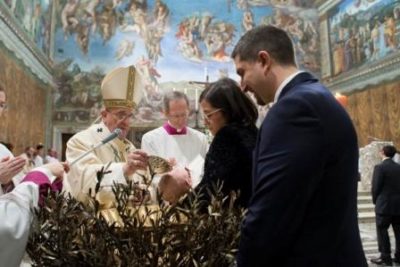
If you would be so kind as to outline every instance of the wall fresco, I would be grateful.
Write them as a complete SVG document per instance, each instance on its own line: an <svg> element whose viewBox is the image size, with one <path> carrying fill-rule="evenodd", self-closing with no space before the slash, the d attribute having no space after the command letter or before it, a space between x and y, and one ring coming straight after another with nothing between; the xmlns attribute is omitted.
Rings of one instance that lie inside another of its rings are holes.
<svg viewBox="0 0 400 267"><path fill-rule="evenodd" d="M330 39L332 70L332 76L336 76L358 67L378 61L393 55L399 51L400 39L400 0L370 0L366 1L360 0L346 0L341 2L338 6L330 11L329 22Z"/></svg>
<svg viewBox="0 0 400 267"><path fill-rule="evenodd" d="M59 0L56 9L57 19L55 35L55 59L59 66L58 88L54 94L55 113L54 119L62 123L88 123L98 111L99 88L102 75L115 67L135 64L146 80L143 97L138 109L135 124L146 125L158 125L163 118L160 104L163 93L170 90L180 90L187 93L192 103L192 109L196 108L195 100L207 81L214 81L221 77L228 76L238 80L230 56L234 45L242 34L259 24L272 24L285 29L290 33L295 45L297 60L301 68L309 70L319 76L318 16L315 9L303 8L305 1L269 1L263 0L254 1L209 0L205 1L173 0Z"/></svg>
<svg viewBox="0 0 400 267"><path fill-rule="evenodd" d="M12 15L16 20L18 25L28 34L36 45L45 55L49 56L50 52L51 38L52 40L51 29L52 14L53 0L0 0L3 1Z"/></svg>

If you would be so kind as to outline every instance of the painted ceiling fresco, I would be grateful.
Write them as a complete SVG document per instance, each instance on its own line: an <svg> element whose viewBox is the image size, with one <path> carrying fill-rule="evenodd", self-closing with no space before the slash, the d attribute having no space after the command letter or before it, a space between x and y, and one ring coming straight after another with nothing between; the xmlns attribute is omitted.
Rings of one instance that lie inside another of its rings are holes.
<svg viewBox="0 0 400 267"><path fill-rule="evenodd" d="M47 56L49 56L52 36L51 35L52 7L52 0L1 0L6 6L10 13L16 20L16 24L20 26L28 35L33 41L40 50Z"/></svg>
<svg viewBox="0 0 400 267"><path fill-rule="evenodd" d="M269 23L289 31L294 43L299 66L319 75L318 20L316 9L311 8L316 2L292 0L288 1L244 0L205 0L201 1L183 0L60 0L56 6L55 49L54 55L59 75L57 92L53 95L56 111L54 117L55 121L86 123L95 116L100 98L99 91L101 76L115 67L135 64L139 71L145 78L146 83L142 100L134 124L147 125L158 125L163 118L160 105L163 93L169 90L180 90L187 93L191 101L193 110L196 106L195 100L206 81L214 81L221 77L227 76L238 80L230 56L233 47L242 34L257 25Z"/></svg>
<svg viewBox="0 0 400 267"><path fill-rule="evenodd" d="M344 0L335 9L331 10L329 21L331 54L332 70L332 75L336 76L361 66L366 65L391 56L399 52L400 44L400 6L400 0Z"/></svg>

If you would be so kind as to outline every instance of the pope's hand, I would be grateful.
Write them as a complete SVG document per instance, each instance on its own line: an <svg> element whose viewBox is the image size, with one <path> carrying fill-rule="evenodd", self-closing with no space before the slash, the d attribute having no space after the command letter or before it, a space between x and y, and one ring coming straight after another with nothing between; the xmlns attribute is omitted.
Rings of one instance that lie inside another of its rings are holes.
<svg viewBox="0 0 400 267"><path fill-rule="evenodd" d="M136 150L133 152L129 153L127 157L127 161L124 165L123 167L123 171L125 176L129 176L136 172L138 170L147 170L148 162L148 156L146 152L140 150Z"/></svg>

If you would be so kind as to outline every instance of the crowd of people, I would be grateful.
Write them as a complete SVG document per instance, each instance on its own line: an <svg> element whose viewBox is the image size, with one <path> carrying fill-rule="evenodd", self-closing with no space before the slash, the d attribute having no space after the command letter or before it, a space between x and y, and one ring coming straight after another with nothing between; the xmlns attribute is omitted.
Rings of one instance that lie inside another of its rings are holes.
<svg viewBox="0 0 400 267"><path fill-rule="evenodd" d="M144 185L151 155L166 159L171 168L151 181L146 202L157 204L159 193L164 203L174 204L182 197L201 192L201 202L206 206L210 199L207 193L214 183L222 182L222 192L229 198L236 192L235 205L247 209L240 233L240 241L236 261L238 266L367 266L359 232L357 215L358 147L356 132L349 116L327 88L309 73L297 68L292 41L285 31L272 26L258 26L245 33L236 44L231 56L241 80L240 84L227 77L209 84L201 94L199 102L204 123L213 137L210 145L204 134L187 126L189 102L185 94L176 91L164 95L165 124L143 136L141 148L137 148L127 139L142 83L140 74L134 66L116 68L106 75L101 84L103 103L100 122L74 135L67 143L66 163L54 163L56 156L53 151L44 159L42 144L27 150L23 156L13 157L11 153L1 154L0 173L1 185L7 186L18 173L23 172L19 185L6 191L0 198L0 258L8 253L9 266L15 266L22 257L32 216L28 207L37 207L42 195L41 187L62 181L65 191L78 199L84 199L85 195L95 193L99 182L100 190L109 191L114 183L126 184L131 181ZM389 216L387 212L377 218L380 239L381 263L391 261L386 230L390 223L396 225L396 238L398 233L397 203ZM377 205L382 202L381 192L387 182L383 168L375 169L373 192ZM258 116L257 108L248 94L253 94L258 105L272 105L260 127L255 127ZM101 181L96 180L96 172L104 167L107 171ZM0 91L0 111L4 106L6 100L4 91ZM389 192L400 193L396 183ZM27 160L33 164L24 171ZM24 237L15 235L22 228ZM400 178L398 170L393 180ZM118 132L117 138L109 138ZM61 187L51 186L56 191ZM397 246L395 257L399 257Z"/></svg>

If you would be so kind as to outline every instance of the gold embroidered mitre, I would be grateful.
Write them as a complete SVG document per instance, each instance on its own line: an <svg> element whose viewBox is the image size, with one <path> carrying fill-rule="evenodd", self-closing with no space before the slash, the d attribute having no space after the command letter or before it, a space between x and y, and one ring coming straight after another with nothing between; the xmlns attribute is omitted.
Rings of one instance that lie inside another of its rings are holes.
<svg viewBox="0 0 400 267"><path fill-rule="evenodd" d="M133 65L128 67L120 67L113 70L105 76L102 82L101 87L102 95L104 104L106 108L136 108L139 102L141 97L141 93L143 89L143 82L141 76Z"/></svg>

